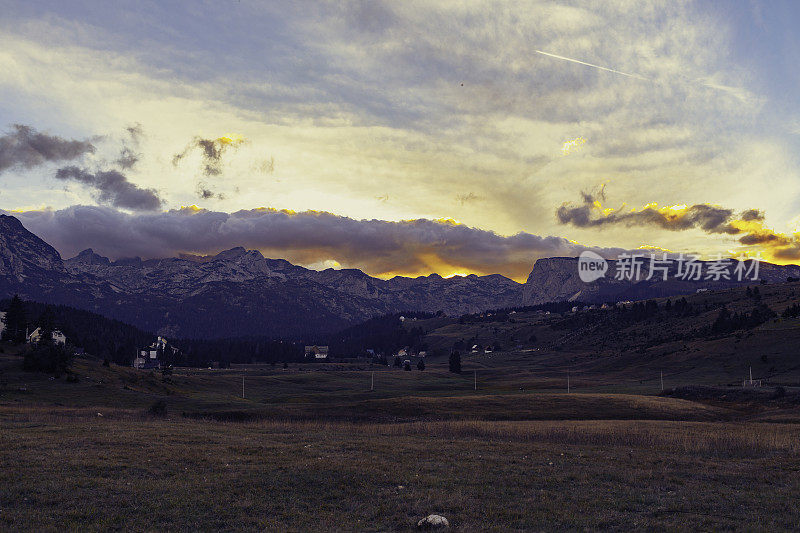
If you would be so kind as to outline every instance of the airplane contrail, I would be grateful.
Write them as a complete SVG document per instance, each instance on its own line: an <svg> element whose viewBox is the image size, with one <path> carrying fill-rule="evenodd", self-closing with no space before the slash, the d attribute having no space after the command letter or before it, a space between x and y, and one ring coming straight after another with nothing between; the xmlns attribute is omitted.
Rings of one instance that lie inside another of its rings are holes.
<svg viewBox="0 0 800 533"><path fill-rule="evenodd" d="M644 81L654 81L639 75L627 73L598 65L589 63L575 59L562 56L538 50L535 50L536 53L554 58L571 62L591 67L605 71Z"/></svg>
<svg viewBox="0 0 800 533"><path fill-rule="evenodd" d="M743 102L750 102L753 98L749 92L743 89L714 83L701 79L693 79L683 76L685 82L697 84L707 88L725 92L735 97ZM605 71L648 82L659 83L657 80L634 74L624 72L594 64L567 57L538 50L533 50L537 53L550 57L587 66Z"/></svg>

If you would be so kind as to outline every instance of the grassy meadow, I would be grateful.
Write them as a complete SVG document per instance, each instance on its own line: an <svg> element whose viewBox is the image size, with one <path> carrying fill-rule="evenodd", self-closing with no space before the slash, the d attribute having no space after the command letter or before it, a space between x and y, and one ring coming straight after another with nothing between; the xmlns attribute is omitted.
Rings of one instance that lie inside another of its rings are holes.
<svg viewBox="0 0 800 533"><path fill-rule="evenodd" d="M567 394L557 376L539 376L524 370L466 360L463 375L448 373L445 361L431 361L424 372L353 365L249 366L227 370L179 369L170 378L82 358L72 363L79 382L22 372L19 354L0 354L0 530L159 530L392 531L414 530L417 520L433 512L446 516L456 531L612 529L617 530L796 530L800 525L800 429L796 408L693 401L633 390L611 393L597 392L598 383L586 380ZM166 409L151 412L160 401ZM478 370L477 391L472 370ZM375 391L369 390L374 370Z"/></svg>

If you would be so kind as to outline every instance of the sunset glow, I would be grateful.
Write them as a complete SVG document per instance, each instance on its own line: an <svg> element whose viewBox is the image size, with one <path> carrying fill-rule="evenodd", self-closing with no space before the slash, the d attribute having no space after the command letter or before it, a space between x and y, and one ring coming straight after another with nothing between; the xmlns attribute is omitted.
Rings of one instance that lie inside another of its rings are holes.
<svg viewBox="0 0 800 533"><path fill-rule="evenodd" d="M800 260L796 223L800 212L800 141L794 84L776 64L752 58L774 56L788 43L768 38L763 29L791 16L775 6L754 25L744 6L717 12L660 1L644 11L622 4L570 6L549 2L535 3L512 19L474 5L345 4L303 9L244 3L209 6L189 32L179 6L101 8L80 16L65 3L44 5L40 13L13 5L3 13L0 79L8 104L0 107L8 145L18 146L37 135L66 142L63 154L4 163L0 210L19 213L68 255L88 245L114 256L180 254L167 229L125 250L114 244L115 227L88 243L88 236L62 237L56 221L90 213L147 227L150 216L163 222L180 213L200 215L226 229L195 252L206 253L241 245L316 267L329 261L377 275L500 273L521 281L536 259L591 248L613 250L647 247L714 254L721 250L762 251L775 262ZM362 245L320 241L330 222ZM563 219L556 215L562 205L583 206L582 193L593 195L587 211ZM142 36L142 19L164 21L162 31ZM196 32L215 35L226 47L195 42ZM738 37L756 32L758 47L738 47ZM728 230L714 225L713 215L730 211ZM761 212L758 219L738 216L746 212ZM229 26L215 23L229 16Z"/></svg>

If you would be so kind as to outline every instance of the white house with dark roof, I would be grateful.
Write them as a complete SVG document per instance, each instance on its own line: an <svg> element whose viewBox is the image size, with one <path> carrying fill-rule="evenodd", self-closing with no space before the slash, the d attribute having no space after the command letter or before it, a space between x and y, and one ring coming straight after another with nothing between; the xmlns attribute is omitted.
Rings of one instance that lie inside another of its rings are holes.
<svg viewBox="0 0 800 533"><path fill-rule="evenodd" d="M313 346L305 346L304 355L307 358L312 358L316 360L323 360L328 358L329 352L329 346L319 346L315 345Z"/></svg>
<svg viewBox="0 0 800 533"><path fill-rule="evenodd" d="M137 351L137 356L133 362L133 367L139 369L160 369L163 363L159 358L159 353L163 356L167 349L171 350L173 354L177 353L177 348L168 345L167 338L158 336L156 341L147 347Z"/></svg>

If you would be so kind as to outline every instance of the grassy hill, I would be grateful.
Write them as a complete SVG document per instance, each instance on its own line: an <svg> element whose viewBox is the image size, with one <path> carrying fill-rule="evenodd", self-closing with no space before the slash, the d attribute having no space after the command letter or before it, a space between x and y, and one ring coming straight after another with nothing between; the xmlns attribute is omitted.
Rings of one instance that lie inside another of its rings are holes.
<svg viewBox="0 0 800 533"><path fill-rule="evenodd" d="M686 309L676 310L677 298L653 300L654 311L637 317L632 310L605 309L545 314L540 311L501 311L468 316L442 324L441 318L414 321L412 326L424 330L424 342L432 348L447 349L459 348L467 365L503 374L515 375L522 383L528 375L550 380L559 387L566 387L566 374L570 373L576 386L596 390L659 391L662 371L666 387L691 384L730 385L741 384L752 368L754 378L764 379L773 384L794 387L800 385L800 319L780 317L786 308L800 301L800 283L786 283L759 286L759 299L749 295L746 287L685 296ZM729 331L714 331L714 325L723 307L733 314L744 314L767 307L778 315L757 326ZM474 344L503 348L490 354L470 352Z"/></svg>

